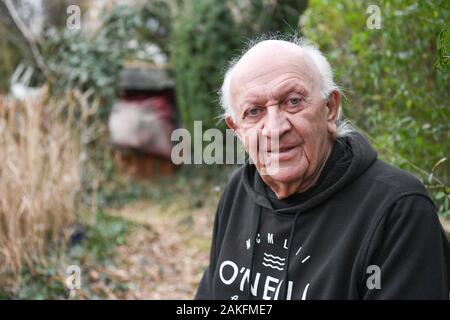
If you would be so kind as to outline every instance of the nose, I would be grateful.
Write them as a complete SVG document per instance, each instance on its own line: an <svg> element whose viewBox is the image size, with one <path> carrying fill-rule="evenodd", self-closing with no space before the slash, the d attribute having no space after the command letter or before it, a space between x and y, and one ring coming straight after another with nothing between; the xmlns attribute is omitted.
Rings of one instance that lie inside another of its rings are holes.
<svg viewBox="0 0 450 320"><path fill-rule="evenodd" d="M267 106L267 114L262 131L262 135L267 138L272 138L276 136L281 138L283 134L290 130L291 125L284 112L279 109L278 105Z"/></svg>

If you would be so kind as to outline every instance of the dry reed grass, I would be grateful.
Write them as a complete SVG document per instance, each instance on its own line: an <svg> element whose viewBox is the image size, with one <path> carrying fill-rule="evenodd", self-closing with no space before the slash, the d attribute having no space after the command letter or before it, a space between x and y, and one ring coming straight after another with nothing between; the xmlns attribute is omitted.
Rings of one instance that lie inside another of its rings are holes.
<svg viewBox="0 0 450 320"><path fill-rule="evenodd" d="M7 97L0 97L0 285L5 277L9 278L19 276L21 270L25 267L32 271L36 265L45 263L46 250L49 244L57 247L64 243L65 231L70 224L74 222L77 203L77 197L80 190L80 145L69 121L62 121L60 108L44 94L37 99L19 102Z"/></svg>

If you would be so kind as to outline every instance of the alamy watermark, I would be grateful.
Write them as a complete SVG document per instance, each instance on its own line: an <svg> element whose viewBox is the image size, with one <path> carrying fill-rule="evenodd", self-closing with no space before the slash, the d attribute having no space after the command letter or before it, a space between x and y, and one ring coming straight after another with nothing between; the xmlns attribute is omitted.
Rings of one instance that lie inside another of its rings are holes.
<svg viewBox="0 0 450 320"><path fill-rule="evenodd" d="M65 284L67 289L69 290L69 298L73 299L74 298L76 297L76 292L81 289L81 270L79 266L77 265L70 265L65 269L66 277Z"/></svg>
<svg viewBox="0 0 450 320"><path fill-rule="evenodd" d="M369 14L369 15L366 21L366 25L368 29L372 30L377 29L381 29L381 10L379 6L377 5L369 5L367 8L366 13Z"/></svg>
<svg viewBox="0 0 450 320"><path fill-rule="evenodd" d="M436 60L434 67L439 70L446 71L450 71L450 29L442 29L438 35L436 39L436 51L437 55Z"/></svg>
<svg viewBox="0 0 450 320"><path fill-rule="evenodd" d="M77 5L69 5L66 10L66 12L68 16L66 20L66 27L70 30L77 30L81 29L81 10L79 6Z"/></svg>
<svg viewBox="0 0 450 320"><path fill-rule="evenodd" d="M171 159L173 163L177 165L184 164L245 164L246 160L246 151L249 156L249 162L259 164L262 171L260 174L274 174L280 168L279 163L278 155L280 151L279 135L277 131L263 134L261 130L254 130L249 132L243 137L244 141L237 139L234 131L226 128L225 133L217 128L210 128L203 132L202 121L194 121L194 126L193 135L188 129L180 128L174 130L171 135L171 141L178 143L172 148L171 155Z"/></svg>
<svg viewBox="0 0 450 320"><path fill-rule="evenodd" d="M369 265L367 268L366 273L371 275L367 278L366 283L366 285L369 290L380 289L381 289L381 270L379 266L377 265Z"/></svg>

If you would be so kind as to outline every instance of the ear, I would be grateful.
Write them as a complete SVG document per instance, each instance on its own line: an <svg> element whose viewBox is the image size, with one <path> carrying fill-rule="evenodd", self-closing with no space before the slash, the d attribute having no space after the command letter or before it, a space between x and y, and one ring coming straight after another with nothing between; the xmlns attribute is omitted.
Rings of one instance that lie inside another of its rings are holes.
<svg viewBox="0 0 450 320"><path fill-rule="evenodd" d="M236 124L231 116L227 116L226 118L225 116L225 121L228 127L233 130L237 137L242 141L240 133L240 131L237 124Z"/></svg>
<svg viewBox="0 0 450 320"><path fill-rule="evenodd" d="M340 95L339 91L335 90L330 93L326 106L328 109L327 119L327 123L328 131L334 135L336 132L336 121L339 114L340 102Z"/></svg>
<svg viewBox="0 0 450 320"><path fill-rule="evenodd" d="M237 129L237 125L236 124L232 118L231 116L226 116L225 119L225 121L227 125L230 129L235 130Z"/></svg>

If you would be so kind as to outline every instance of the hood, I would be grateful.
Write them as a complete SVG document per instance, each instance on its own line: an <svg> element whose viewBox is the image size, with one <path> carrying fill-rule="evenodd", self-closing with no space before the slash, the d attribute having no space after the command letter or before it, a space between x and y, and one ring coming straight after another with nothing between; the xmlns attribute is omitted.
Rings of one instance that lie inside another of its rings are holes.
<svg viewBox="0 0 450 320"><path fill-rule="evenodd" d="M364 136L357 132L352 132L347 136L339 138L343 140L350 147L352 154L352 160L345 174L335 183L331 186L307 201L291 207L283 209L274 210L266 194L264 183L256 169L255 165L248 162L245 164L243 182L245 189L254 200L257 205L274 212L287 214L307 211L319 205L351 183L370 167L377 157L377 153Z"/></svg>

